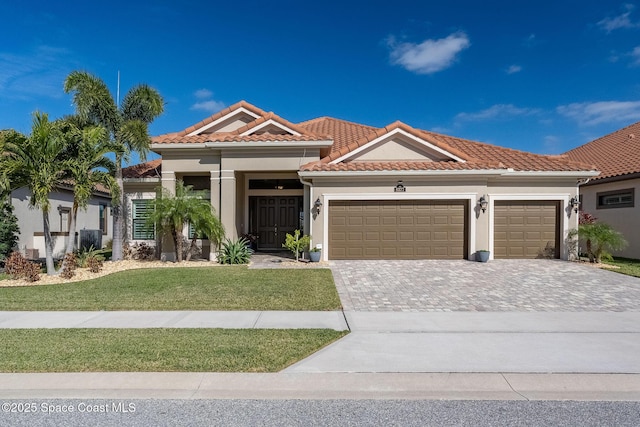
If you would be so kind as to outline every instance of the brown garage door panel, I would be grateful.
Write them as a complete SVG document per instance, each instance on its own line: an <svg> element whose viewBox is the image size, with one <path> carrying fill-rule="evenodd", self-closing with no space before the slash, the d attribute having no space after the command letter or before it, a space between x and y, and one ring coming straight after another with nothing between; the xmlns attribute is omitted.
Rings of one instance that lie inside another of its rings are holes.
<svg viewBox="0 0 640 427"><path fill-rule="evenodd" d="M496 201L494 207L494 258L537 258L542 256L551 248L552 255L559 259L560 239L560 203L556 201Z"/></svg>
<svg viewBox="0 0 640 427"><path fill-rule="evenodd" d="M422 259L437 258L458 259L465 258L467 253L467 232L468 202L461 200L452 201L420 200L394 201L329 201L329 259Z"/></svg>

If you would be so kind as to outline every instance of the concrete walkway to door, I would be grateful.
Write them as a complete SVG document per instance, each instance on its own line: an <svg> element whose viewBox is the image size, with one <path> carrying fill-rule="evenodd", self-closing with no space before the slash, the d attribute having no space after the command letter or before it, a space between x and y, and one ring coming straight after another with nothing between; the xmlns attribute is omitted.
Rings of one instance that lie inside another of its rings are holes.
<svg viewBox="0 0 640 427"><path fill-rule="evenodd" d="M349 311L392 312L444 312L457 311L486 312L585 311L640 311L640 279L582 264L557 260L536 259L532 260L493 260L487 263L480 263L461 260L379 261L331 261L330 265L344 309Z"/></svg>

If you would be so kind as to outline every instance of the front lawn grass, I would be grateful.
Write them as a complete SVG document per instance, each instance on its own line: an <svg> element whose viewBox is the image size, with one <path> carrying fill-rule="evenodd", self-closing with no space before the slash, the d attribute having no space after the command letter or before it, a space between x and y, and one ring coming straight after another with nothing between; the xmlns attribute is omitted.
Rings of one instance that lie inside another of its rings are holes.
<svg viewBox="0 0 640 427"><path fill-rule="evenodd" d="M290 330L260 329L5 329L0 331L0 372L258 372L276 372L304 358L346 334L346 332L326 329L294 329Z"/></svg>
<svg viewBox="0 0 640 427"><path fill-rule="evenodd" d="M342 307L329 269L249 269L245 266L142 269L125 271L87 281L53 285L0 288L0 311L15 310L50 311L139 310L335 310Z"/></svg>
<svg viewBox="0 0 640 427"><path fill-rule="evenodd" d="M619 267L619 269L610 270L623 274L631 276L640 277L640 260L617 257L614 257L614 261L606 261L607 265L608 264L614 265Z"/></svg>

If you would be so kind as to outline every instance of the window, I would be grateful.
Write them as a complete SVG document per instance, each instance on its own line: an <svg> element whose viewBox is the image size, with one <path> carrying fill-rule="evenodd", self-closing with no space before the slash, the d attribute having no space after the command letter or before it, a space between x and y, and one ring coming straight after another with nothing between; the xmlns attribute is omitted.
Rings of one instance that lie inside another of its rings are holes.
<svg viewBox="0 0 640 427"><path fill-rule="evenodd" d="M60 217L60 225L59 230L64 233L68 233L70 228L71 212L71 208L69 207L58 206L58 210Z"/></svg>
<svg viewBox="0 0 640 427"><path fill-rule="evenodd" d="M100 203L99 208L99 227L103 235L107 235L107 206Z"/></svg>
<svg viewBox="0 0 640 427"><path fill-rule="evenodd" d="M155 231L153 225L148 225L146 221L153 209L152 200L132 200L132 238L135 240L155 240Z"/></svg>
<svg viewBox="0 0 640 427"><path fill-rule="evenodd" d="M597 193L597 209L617 208L634 207L634 189L628 189Z"/></svg>

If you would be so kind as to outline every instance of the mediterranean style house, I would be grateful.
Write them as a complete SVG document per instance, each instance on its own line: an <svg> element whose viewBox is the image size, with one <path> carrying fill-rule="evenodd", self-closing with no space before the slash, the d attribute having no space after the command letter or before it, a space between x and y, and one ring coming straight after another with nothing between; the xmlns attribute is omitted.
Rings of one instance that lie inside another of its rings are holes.
<svg viewBox="0 0 640 427"><path fill-rule="evenodd" d="M490 250L492 258L570 257L565 235L577 225L577 182L598 175L591 166L556 156L543 156L453 137L414 128L398 121L380 129L325 116L296 124L242 101L184 130L152 138L152 150L163 158L125 169L125 183L128 241L158 241L154 231L144 225L145 213L158 185L173 190L177 179L206 192L230 239L249 234L257 236L257 250L280 250L286 234L298 229L311 236L313 247L321 248L323 260L352 259L473 259L478 250ZM215 257L215 249L203 241L203 252ZM171 260L172 248L161 247L162 254Z"/></svg>
<svg viewBox="0 0 640 427"><path fill-rule="evenodd" d="M600 220L607 223L623 234L629 244L626 249L615 252L615 255L629 258L640 259L640 204L636 205L634 200L640 189L640 121L631 125L576 148L565 153L570 160L586 162L595 166L601 173L580 187L582 206L583 211L590 213Z"/></svg>

